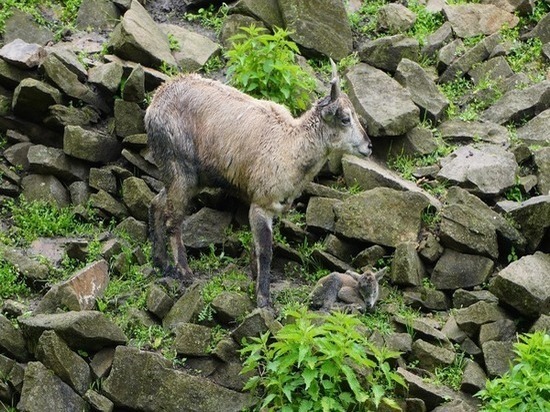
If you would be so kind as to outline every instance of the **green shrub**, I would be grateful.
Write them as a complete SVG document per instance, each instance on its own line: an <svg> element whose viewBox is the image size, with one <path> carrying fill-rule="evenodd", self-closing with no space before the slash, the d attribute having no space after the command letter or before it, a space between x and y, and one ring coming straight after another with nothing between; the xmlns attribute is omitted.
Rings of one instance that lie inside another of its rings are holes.
<svg viewBox="0 0 550 412"><path fill-rule="evenodd" d="M295 63L295 54L299 52L297 45L288 39L289 33L283 29L277 28L273 34L267 33L265 29L253 26L240 28L243 32L230 37L233 44L226 54L228 61L228 75L230 84L254 97L268 99L284 105L294 114L306 110L310 103L310 96L315 86L315 80L305 70Z"/></svg>
<svg viewBox="0 0 550 412"><path fill-rule="evenodd" d="M15 296L24 296L30 294L30 289L26 285L23 279L19 275L18 269L13 265L5 260L0 258L0 300L8 298L12 298Z"/></svg>
<svg viewBox="0 0 550 412"><path fill-rule="evenodd" d="M497 411L501 412L510 411L550 411L550 376L548 372L550 368L550 336L540 331L532 334L527 334L519 337L519 342L515 343L514 350L517 356L509 371L501 377L487 381L485 389L476 394L484 402L483 411Z"/></svg>
<svg viewBox="0 0 550 412"><path fill-rule="evenodd" d="M373 409L382 403L393 405L397 403L390 397L396 385L405 386L403 379L391 369L388 360L397 357L398 353L379 348L368 341L364 333L365 328L357 317L337 312L325 316L309 312L303 308L288 313L293 319L279 330L272 338L268 332L246 344L242 350L242 354L247 356L244 362L243 373L254 371L259 373L247 382L245 389L258 393L263 399L257 410L298 411L365 411Z"/></svg>

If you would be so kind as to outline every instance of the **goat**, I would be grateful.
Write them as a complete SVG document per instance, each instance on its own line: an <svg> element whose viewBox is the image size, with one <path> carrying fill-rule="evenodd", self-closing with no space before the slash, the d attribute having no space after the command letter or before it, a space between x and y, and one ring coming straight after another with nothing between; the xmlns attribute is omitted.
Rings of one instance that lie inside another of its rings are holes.
<svg viewBox="0 0 550 412"><path fill-rule="evenodd" d="M340 307L342 309L358 310L359 312L372 311L379 296L379 281L385 274L387 270L383 269L375 273L369 271L365 272L361 275L353 271L349 270L344 273L334 272L320 279L309 296L310 306L313 309L318 309L324 311L328 311L335 307L341 302Z"/></svg>
<svg viewBox="0 0 550 412"><path fill-rule="evenodd" d="M253 237L251 270L256 282L257 307L270 307L270 268L272 257L272 222L274 217L288 207L320 170L328 157L329 152L334 149L367 157L372 152L372 145L349 99L340 89L335 63L331 61L333 69L330 95L320 100L299 118L294 118L286 108L273 102L253 98L231 87L195 74L181 75L158 88L145 114L145 124L153 156L159 167L165 187L152 201L150 209L150 230L153 246L153 264L168 274L189 281L192 277L181 236L181 226L191 199L203 188L215 186L230 189L250 204L249 221ZM168 262L167 237L172 251L173 265Z"/></svg>

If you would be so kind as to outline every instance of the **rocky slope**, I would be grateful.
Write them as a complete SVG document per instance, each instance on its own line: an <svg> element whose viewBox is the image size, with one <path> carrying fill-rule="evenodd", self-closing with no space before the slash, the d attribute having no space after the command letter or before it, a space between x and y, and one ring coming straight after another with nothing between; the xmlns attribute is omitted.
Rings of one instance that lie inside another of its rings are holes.
<svg viewBox="0 0 550 412"><path fill-rule="evenodd" d="M428 1L428 10L441 13L445 21L423 44L405 33L417 16L398 3L387 4L379 14L379 30L386 34L372 39L353 31L342 1L241 0L232 6L219 34L175 24L179 11L169 2L148 2L147 9L136 1L83 0L74 31L63 41L18 10L8 19L0 51L0 130L6 137L0 164L0 194L3 200L24 195L27 200L50 200L60 206L89 204L106 220L114 218L136 239L146 239L147 206L162 186L144 134L143 113L152 91L168 78L167 66L196 72L219 55L229 36L244 24L285 27L306 56L328 56L338 60L356 51L359 61L344 74L349 94L373 141L376 153L370 160L346 156L331 166L354 191L340 191L321 183L336 181L329 171L308 188L297 207L305 213L306 231L284 220L280 230L299 244L306 238L323 240L325 247L314 256L329 270L369 267L392 255L388 286L399 288L406 303L423 314L410 323L394 313L394 333L384 336L374 330L372 338L402 352L399 372L410 385L402 404L404 410L476 410L473 394L484 387L486 378L498 376L507 371L517 331L549 330L550 304L550 79L531 79L524 71L514 71L506 58L514 50L498 30L519 24L518 16L533 12L534 1L487 0L477 4L446 5L443 1ZM228 292L214 300L215 321L232 332L213 349L209 347L214 324L198 320L203 304L198 283L176 300L152 280L141 322L174 331L176 352L187 359L187 369L176 368L160 354L131 347L123 330L95 306L116 270L117 238L102 241L103 260L91 263L69 280L51 287L35 307L21 307L6 299L0 318L0 410L12 404L22 411L130 410L147 411L236 411L251 406L255 399L241 391L244 383L237 351L242 338L279 327L269 312L253 311L248 296ZM234 207L228 210L226 199L205 195L204 206L186 224L186 243L191 249L207 252L210 244L233 248L226 230L241 218ZM47 279L51 267L28 251L1 245L1 258L15 265L30 283ZM459 392L424 381L425 374L452 364L458 356L468 356ZM430 156L449 144L457 145L448 155L410 171L416 185L388 168L387 163L410 156ZM456 104L437 85L453 84L456 78L471 79L476 87L489 80L490 87L478 87ZM550 17L549 13L522 33L524 39L539 38L546 60L550 53ZM274 253L280 262L300 261L299 253L281 244ZM478 108L474 120L448 116L450 106L462 112ZM434 72L421 64L428 56L436 62ZM392 313L392 306L382 302L378 310ZM176 39L180 47L171 51L170 39Z"/></svg>

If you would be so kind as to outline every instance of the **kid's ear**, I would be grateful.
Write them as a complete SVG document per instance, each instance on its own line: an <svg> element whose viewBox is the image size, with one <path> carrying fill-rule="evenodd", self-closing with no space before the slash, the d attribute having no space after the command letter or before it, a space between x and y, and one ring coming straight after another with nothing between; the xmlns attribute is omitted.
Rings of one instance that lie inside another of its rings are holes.
<svg viewBox="0 0 550 412"><path fill-rule="evenodd" d="M375 277L377 281L381 280L387 272L388 268L386 267L382 269L375 273Z"/></svg>

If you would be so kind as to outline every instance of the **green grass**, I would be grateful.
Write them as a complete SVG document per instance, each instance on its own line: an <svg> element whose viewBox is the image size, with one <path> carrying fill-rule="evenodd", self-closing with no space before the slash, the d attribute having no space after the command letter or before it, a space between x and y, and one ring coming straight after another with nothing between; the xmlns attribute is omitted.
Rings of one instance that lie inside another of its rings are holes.
<svg viewBox="0 0 550 412"><path fill-rule="evenodd" d="M12 299L27 296L31 293L30 289L25 283L23 279L19 276L19 272L17 268L8 262L0 258L0 300L9 298Z"/></svg>
<svg viewBox="0 0 550 412"><path fill-rule="evenodd" d="M199 8L196 13L186 12L183 17L186 20L192 22L197 22L203 26L209 28L213 30L218 34L220 33L225 19L229 10L228 4L223 3L218 9L212 4L205 8Z"/></svg>

